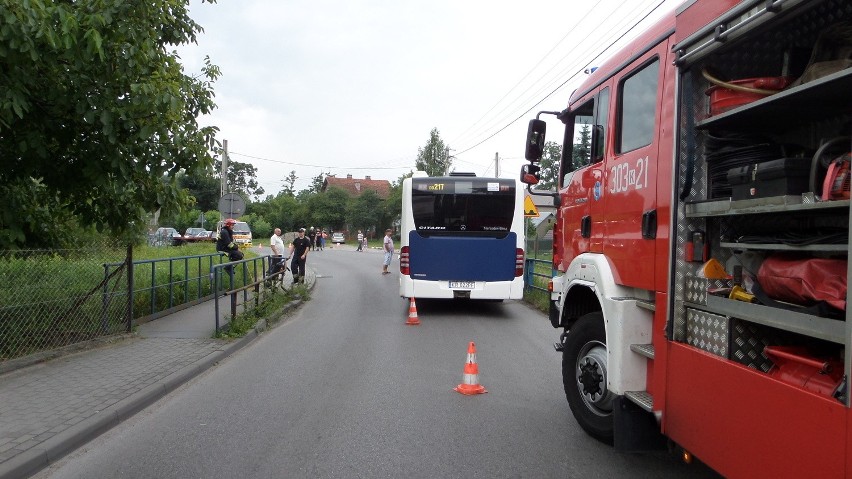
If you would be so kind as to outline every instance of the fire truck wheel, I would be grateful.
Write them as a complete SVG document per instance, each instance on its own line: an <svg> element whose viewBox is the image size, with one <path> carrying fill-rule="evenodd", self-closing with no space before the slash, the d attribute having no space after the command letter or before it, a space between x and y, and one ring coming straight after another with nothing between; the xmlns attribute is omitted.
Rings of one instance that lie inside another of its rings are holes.
<svg viewBox="0 0 852 479"><path fill-rule="evenodd" d="M607 390L607 356L605 330L602 313L594 312L585 315L578 319L568 333L563 351L563 380L566 397L573 415L583 429L591 436L605 443L613 444L613 394Z"/></svg>

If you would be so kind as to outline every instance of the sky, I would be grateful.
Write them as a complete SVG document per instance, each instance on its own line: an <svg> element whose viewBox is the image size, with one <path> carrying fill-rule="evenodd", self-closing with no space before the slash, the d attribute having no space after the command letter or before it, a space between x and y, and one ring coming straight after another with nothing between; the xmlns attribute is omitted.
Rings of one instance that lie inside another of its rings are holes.
<svg viewBox="0 0 852 479"><path fill-rule="evenodd" d="M518 177L528 121L540 110L564 110L571 93L585 77L583 70L602 62L622 45L679 5L681 0L490 1L478 0L220 0L214 4L191 0L190 16L205 29L195 44L177 49L187 74L198 75L206 55L223 73L213 86L218 107L212 114L199 118L199 124L219 126L218 140L227 140L230 160L253 164L266 194L278 194L291 171L296 171L296 191L307 188L315 176L325 172L341 177L384 179L392 182L414 169L418 150L428 143L431 129L437 128L453 159L452 169L484 176ZM552 117L548 119L548 140L561 141L562 125Z"/></svg>

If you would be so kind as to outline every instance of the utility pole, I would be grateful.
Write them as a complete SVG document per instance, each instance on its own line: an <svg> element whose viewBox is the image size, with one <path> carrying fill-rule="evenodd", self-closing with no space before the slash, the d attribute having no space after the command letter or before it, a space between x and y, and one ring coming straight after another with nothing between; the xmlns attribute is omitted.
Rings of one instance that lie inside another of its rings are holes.
<svg viewBox="0 0 852 479"><path fill-rule="evenodd" d="M227 192L227 182L228 160L228 140L223 140L223 150L221 174L220 193L220 198L224 196Z"/></svg>
<svg viewBox="0 0 852 479"><path fill-rule="evenodd" d="M499 153L497 152L495 152L495 160L494 158L495 166L495 177L499 177L500 173L499 168Z"/></svg>

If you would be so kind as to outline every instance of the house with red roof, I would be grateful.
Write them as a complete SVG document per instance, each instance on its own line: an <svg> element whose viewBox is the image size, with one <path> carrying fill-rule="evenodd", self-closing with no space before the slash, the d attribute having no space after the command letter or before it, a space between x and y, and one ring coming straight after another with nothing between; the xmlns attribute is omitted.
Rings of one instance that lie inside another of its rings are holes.
<svg viewBox="0 0 852 479"><path fill-rule="evenodd" d="M325 177L321 191L324 192L331 187L337 187L347 192L353 197L358 197L365 191L370 190L375 191L378 197L382 199L387 199L390 193L391 185L388 180L373 180L369 175L362 179L357 178L353 178L351 174L347 174L345 179L330 175Z"/></svg>

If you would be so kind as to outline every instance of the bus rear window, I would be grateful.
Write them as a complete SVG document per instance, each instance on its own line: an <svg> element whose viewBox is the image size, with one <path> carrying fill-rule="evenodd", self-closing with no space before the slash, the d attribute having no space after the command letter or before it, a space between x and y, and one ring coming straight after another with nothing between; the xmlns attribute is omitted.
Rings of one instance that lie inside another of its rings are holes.
<svg viewBox="0 0 852 479"><path fill-rule="evenodd" d="M505 237L510 231L515 210L515 187L514 180L492 179L470 179L425 178L414 179L412 187L412 208L415 229L421 236L440 235L459 235Z"/></svg>

